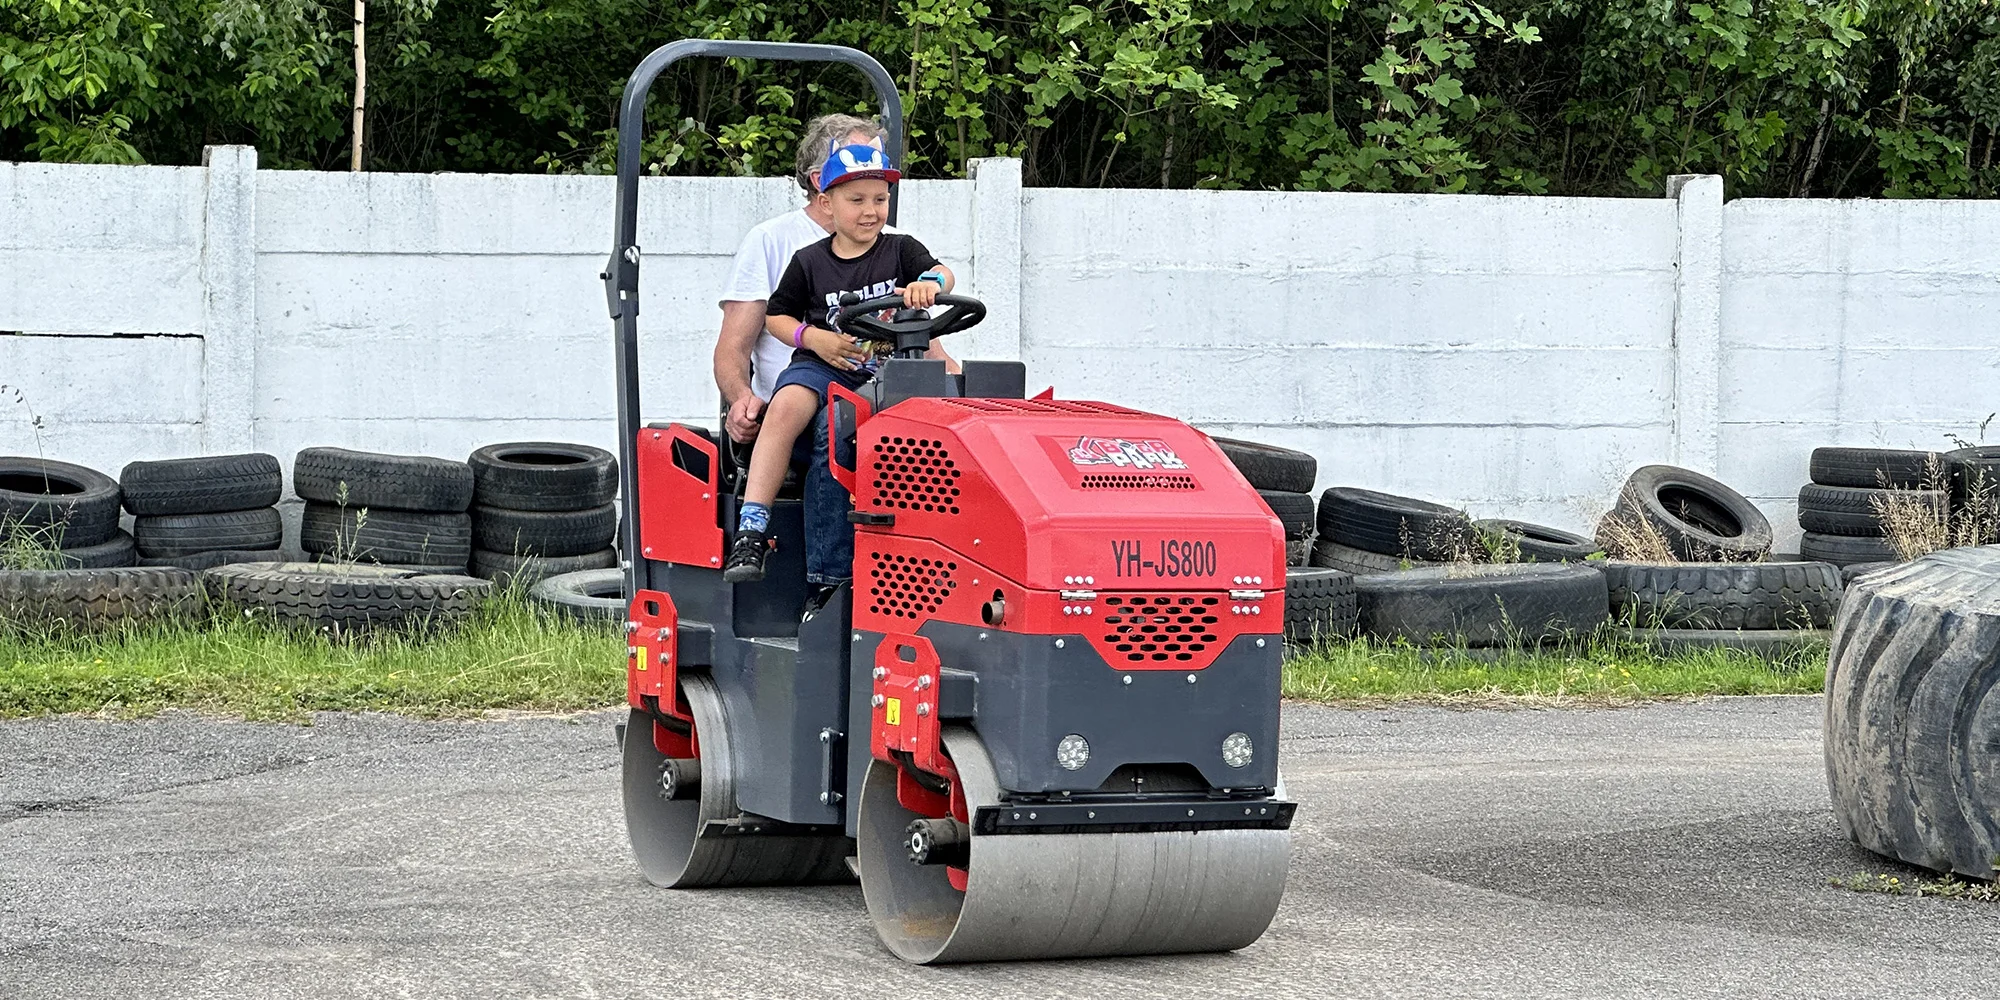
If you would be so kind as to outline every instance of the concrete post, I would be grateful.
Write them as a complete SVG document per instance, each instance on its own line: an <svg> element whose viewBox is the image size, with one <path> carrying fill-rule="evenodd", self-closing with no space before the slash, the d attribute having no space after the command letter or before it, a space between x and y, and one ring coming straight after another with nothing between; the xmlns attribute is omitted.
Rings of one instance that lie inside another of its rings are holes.
<svg viewBox="0 0 2000 1000"><path fill-rule="evenodd" d="M1022 358L1021 293L1022 162L1014 158L983 158L970 161L973 183L973 239L974 274L968 292L987 304L988 314L982 324L965 334L964 350L948 344L955 356L995 360L1018 360Z"/></svg>
<svg viewBox="0 0 2000 1000"><path fill-rule="evenodd" d="M1677 201L1677 268L1673 344L1673 443L1675 463L1711 474L1717 471L1719 456L1723 202L1723 179L1713 175L1675 175L1669 179L1667 193Z"/></svg>
<svg viewBox="0 0 2000 1000"><path fill-rule="evenodd" d="M205 202L201 268L204 297L202 330L204 387L201 441L209 453L247 452L255 449L256 335L255 285L256 241L255 211L257 151L251 146L211 146L204 148Z"/></svg>

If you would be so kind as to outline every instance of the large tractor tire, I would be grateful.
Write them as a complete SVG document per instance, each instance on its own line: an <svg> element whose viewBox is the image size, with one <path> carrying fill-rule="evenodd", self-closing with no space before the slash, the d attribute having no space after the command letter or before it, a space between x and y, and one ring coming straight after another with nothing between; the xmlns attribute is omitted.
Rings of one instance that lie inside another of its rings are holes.
<svg viewBox="0 0 2000 1000"><path fill-rule="evenodd" d="M2000 656L2000 546L1949 550L1862 576L1852 582L1834 630L1826 682L1824 741L1829 785L1835 812L1845 832L1867 850L1917 866L1984 879L1993 877L2000 848Z"/></svg>

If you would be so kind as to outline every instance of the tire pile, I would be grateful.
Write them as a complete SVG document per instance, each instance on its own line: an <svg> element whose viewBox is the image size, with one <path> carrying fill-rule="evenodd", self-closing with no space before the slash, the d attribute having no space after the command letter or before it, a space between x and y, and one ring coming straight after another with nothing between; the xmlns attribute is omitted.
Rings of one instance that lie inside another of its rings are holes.
<svg viewBox="0 0 2000 1000"><path fill-rule="evenodd" d="M275 455L255 453L130 463L121 472L119 484L125 509L135 516L132 533L141 565L197 571L224 564L278 560L284 525L276 505L283 491L282 471Z"/></svg>
<svg viewBox="0 0 2000 1000"><path fill-rule="evenodd" d="M417 570L437 574L464 575L471 552L473 476L468 464L439 458L366 452L330 447L310 447L297 452L293 466L294 490L305 502L300 529L300 547L322 563L371 564Z"/></svg>
<svg viewBox="0 0 2000 1000"><path fill-rule="evenodd" d="M1839 609L1843 585L1838 567L1819 561L1768 561L1773 537L1768 521L1748 499L1708 476L1659 464L1635 470L1593 537L1507 519L1474 520L1450 506L1353 487L1329 487L1315 503L1298 487L1318 471L1310 456L1249 442L1215 439L1284 525L1289 543L1306 540L1310 566L1288 569L1287 636L1294 641L1359 632L1376 638L1419 645L1447 644L1478 648L1529 646L1588 635L1615 621L1627 624L1626 636L1666 650L1721 645L1767 653L1794 649L1820 636ZM1661 562L1605 560L1601 554L1633 536L1646 538Z"/></svg>
<svg viewBox="0 0 2000 1000"><path fill-rule="evenodd" d="M1902 560L1890 539L1881 513L1891 508L1943 525L1950 516L1951 492L1945 488L1945 455L1926 451L1840 447L1815 448L1810 460L1811 483L1801 488L1798 498L1798 521L1804 532L1799 549L1804 556L1844 567L1855 566L1868 569Z"/></svg>
<svg viewBox="0 0 2000 1000"><path fill-rule="evenodd" d="M618 558L612 542L618 526L616 458L606 451L590 446L544 442L524 442L484 446L471 454L468 463L473 479L471 518L471 574L505 585L512 580L530 586L548 577L616 567Z"/></svg>

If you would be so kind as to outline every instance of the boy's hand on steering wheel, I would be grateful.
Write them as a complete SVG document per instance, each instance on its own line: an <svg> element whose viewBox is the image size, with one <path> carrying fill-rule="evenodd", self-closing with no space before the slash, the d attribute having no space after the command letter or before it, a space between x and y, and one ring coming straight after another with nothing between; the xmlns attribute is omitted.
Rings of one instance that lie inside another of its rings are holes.
<svg viewBox="0 0 2000 1000"><path fill-rule="evenodd" d="M906 307L918 309L927 309L934 305L938 295L942 294L942 288L938 283L926 280L918 280L896 291L903 296Z"/></svg>
<svg viewBox="0 0 2000 1000"><path fill-rule="evenodd" d="M854 370L869 357L869 352L856 338L829 330L813 328L806 334L805 345L824 361L837 370L844 371Z"/></svg>

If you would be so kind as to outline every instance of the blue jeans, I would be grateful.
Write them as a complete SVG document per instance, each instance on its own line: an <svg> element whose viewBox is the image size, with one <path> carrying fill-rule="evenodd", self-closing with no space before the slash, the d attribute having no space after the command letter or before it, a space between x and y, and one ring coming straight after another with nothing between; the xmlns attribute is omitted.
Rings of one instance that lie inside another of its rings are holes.
<svg viewBox="0 0 2000 1000"><path fill-rule="evenodd" d="M834 585L851 579L854 559L854 525L846 519L853 506L849 492L832 478L829 465L827 408L822 407L808 431L812 439L810 460L803 488L806 570L807 581L814 584ZM839 458L843 467L852 468L854 461L853 444L842 441Z"/></svg>

